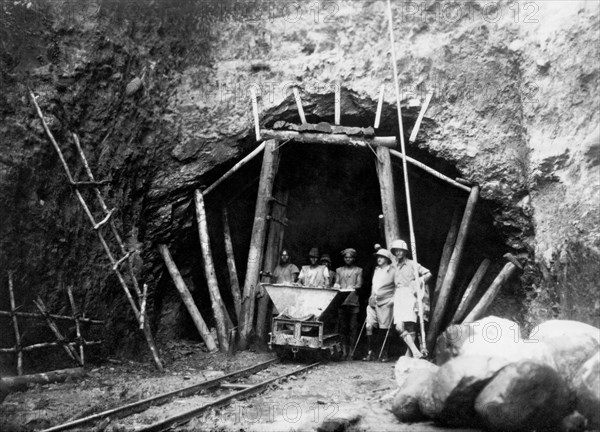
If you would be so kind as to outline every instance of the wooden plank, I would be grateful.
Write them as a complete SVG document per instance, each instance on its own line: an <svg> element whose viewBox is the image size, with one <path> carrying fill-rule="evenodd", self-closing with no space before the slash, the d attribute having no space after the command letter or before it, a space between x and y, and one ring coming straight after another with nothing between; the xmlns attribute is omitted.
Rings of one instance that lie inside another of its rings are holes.
<svg viewBox="0 0 600 432"><path fill-rule="evenodd" d="M381 115L382 111L382 107L384 98L384 94L385 86L383 83L381 86L379 95L377 108L376 115L374 123L374 129L378 129L380 125Z"/></svg>
<svg viewBox="0 0 600 432"><path fill-rule="evenodd" d="M280 251L279 246L283 240L284 232L284 226L279 223L269 223L267 242L263 267L263 273L271 273L279 261ZM267 316L270 302L270 298L266 292L262 292L262 296L258 299L258 307L256 323L256 331L258 338L264 342L266 341L267 333L271 317ZM272 199L273 205L271 222L277 219L283 220L286 216L289 196L289 191L278 190L275 194L275 199Z"/></svg>
<svg viewBox="0 0 600 432"><path fill-rule="evenodd" d="M519 267L514 262L514 257L509 254L505 254L505 258L510 258L503 268L486 291L484 295L463 321L465 323L472 322L480 318L484 315L488 308L496 297L502 287ZM513 261L509 260L513 258Z"/></svg>
<svg viewBox="0 0 600 432"><path fill-rule="evenodd" d="M384 225L384 229L387 248L389 250L393 240L400 238L397 210L393 177L393 174L389 149L384 147L377 147L376 151L377 157L376 162L377 173L379 181Z"/></svg>
<svg viewBox="0 0 600 432"><path fill-rule="evenodd" d="M409 138L409 142L412 143L415 141L423 119L426 111L434 93L432 89L427 94L425 102L421 108L419 115L416 121L410 136Z"/></svg>
<svg viewBox="0 0 600 432"><path fill-rule="evenodd" d="M450 323L456 323L460 322L467 313L470 304L472 300L475 295L480 284L491 262L489 259L485 258L481 263L466 289L453 317Z"/></svg>
<svg viewBox="0 0 600 432"><path fill-rule="evenodd" d="M237 163L229 170L222 176L210 186L203 191L203 193L205 196L212 191L219 185L223 182L230 177L247 163L260 153L266 147L264 142L259 145L249 154Z"/></svg>
<svg viewBox="0 0 600 432"><path fill-rule="evenodd" d="M251 95L253 114L255 130L255 137L257 142L261 140L259 120L257 99L256 90L254 86L253 85L250 89Z"/></svg>
<svg viewBox="0 0 600 432"><path fill-rule="evenodd" d="M204 320L201 315L170 253L167 246L163 244L158 244L158 250L163 258L163 259L176 288L180 295L193 321L209 352L213 352L217 351L217 347Z"/></svg>
<svg viewBox="0 0 600 432"><path fill-rule="evenodd" d="M220 293L211 251L204 201L202 192L198 188L195 192L195 204L197 220L199 239L201 247L203 267L209 291L219 342L221 352L227 353L229 351L228 344L229 337L227 323L229 317L225 318L226 311Z"/></svg>
<svg viewBox="0 0 600 432"><path fill-rule="evenodd" d="M277 141L273 140L268 140L266 144L263 160L255 210L255 214L248 256L248 260L243 292L243 320L240 327L240 349L246 349L253 327L255 300L264 247L266 236L266 229L269 200L272 194L274 180L277 172L278 158Z"/></svg>
<svg viewBox="0 0 600 432"><path fill-rule="evenodd" d="M437 277L431 303L431 310L434 310L448 266L457 237L459 226L459 208L455 206L449 230L444 244L437 275Z"/></svg>
<svg viewBox="0 0 600 432"><path fill-rule="evenodd" d="M225 206L222 211L222 216L224 232L224 240L227 259L227 265L229 274L230 288L233 300L238 326L242 318L242 308L240 288L236 266L232 240L227 209Z"/></svg>
<svg viewBox="0 0 600 432"><path fill-rule="evenodd" d="M297 107L300 119L302 124L306 124L307 123L304 112L300 95L298 87L293 87L293 92Z"/></svg>
<svg viewBox="0 0 600 432"><path fill-rule="evenodd" d="M432 352L444 318L457 270L460 263L466 242L470 225L479 195L479 186L474 186L471 190L466 206L458 233L457 238L442 285L436 306L433 312L428 336L427 343L430 352Z"/></svg>
<svg viewBox="0 0 600 432"><path fill-rule="evenodd" d="M340 125L341 117L341 84L338 80L335 85L335 98L334 102L335 106L334 121L335 125Z"/></svg>

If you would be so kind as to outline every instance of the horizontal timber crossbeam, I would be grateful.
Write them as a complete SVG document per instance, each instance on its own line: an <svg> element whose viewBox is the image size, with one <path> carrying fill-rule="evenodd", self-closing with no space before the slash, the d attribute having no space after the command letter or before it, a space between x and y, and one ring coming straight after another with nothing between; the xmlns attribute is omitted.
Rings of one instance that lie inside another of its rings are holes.
<svg viewBox="0 0 600 432"><path fill-rule="evenodd" d="M344 145L350 145L364 147L368 145L373 146L396 147L396 139L394 136L380 137L372 137L350 136L343 134L306 133L292 131L274 130L262 129L261 133L262 139L274 139L280 141L292 140L304 143L318 143Z"/></svg>

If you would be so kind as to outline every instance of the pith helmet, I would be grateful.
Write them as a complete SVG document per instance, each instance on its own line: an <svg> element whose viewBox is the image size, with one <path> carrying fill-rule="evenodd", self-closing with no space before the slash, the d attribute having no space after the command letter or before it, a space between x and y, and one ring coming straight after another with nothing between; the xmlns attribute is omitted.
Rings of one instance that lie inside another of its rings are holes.
<svg viewBox="0 0 600 432"><path fill-rule="evenodd" d="M314 257L319 258L319 252L318 248L314 247L310 249L308 256L310 257Z"/></svg>
<svg viewBox="0 0 600 432"><path fill-rule="evenodd" d="M408 251L408 247L406 242L402 240L398 239L392 242L391 249L393 251L396 249Z"/></svg>
<svg viewBox="0 0 600 432"><path fill-rule="evenodd" d="M345 257L345 256L349 255L352 257L356 257L357 255L357 251L353 248L345 248L341 253L341 255Z"/></svg>
<svg viewBox="0 0 600 432"><path fill-rule="evenodd" d="M373 254L376 256L380 256L388 259L390 263L393 262L393 255L387 250L383 248L381 248L376 252Z"/></svg>

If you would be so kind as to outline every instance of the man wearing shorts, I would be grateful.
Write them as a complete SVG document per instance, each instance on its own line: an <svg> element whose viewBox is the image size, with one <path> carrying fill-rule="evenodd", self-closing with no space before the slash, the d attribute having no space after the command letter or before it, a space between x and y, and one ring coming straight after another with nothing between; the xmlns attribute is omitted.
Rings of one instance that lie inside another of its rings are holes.
<svg viewBox="0 0 600 432"><path fill-rule="evenodd" d="M396 329L408 347L413 357L421 359L422 355L415 343L415 338L417 333L418 309L418 300L423 301L425 297L425 289L424 285L430 280L432 276L429 270L407 258L408 250L406 242L402 240L393 240L391 250L396 258L394 282L395 284L395 290L393 302L394 306L393 316ZM423 289L419 288L423 285Z"/></svg>
<svg viewBox="0 0 600 432"><path fill-rule="evenodd" d="M377 260L377 266L374 272L372 282L372 289L367 308L366 325L365 324L368 343L368 355L362 359L365 361L371 361L375 360L375 348L381 349L381 344L384 340L386 331L391 327L393 314L393 298L395 286L394 279L395 269L392 263L393 259L393 255L385 249L381 248L375 253ZM380 361L388 361L387 350L384 350ZM374 329L378 329L377 333Z"/></svg>

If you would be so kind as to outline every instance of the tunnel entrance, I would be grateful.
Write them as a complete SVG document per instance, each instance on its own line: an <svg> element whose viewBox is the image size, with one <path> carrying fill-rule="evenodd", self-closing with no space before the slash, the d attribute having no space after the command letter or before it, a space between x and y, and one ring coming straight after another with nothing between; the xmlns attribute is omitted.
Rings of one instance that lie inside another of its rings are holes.
<svg viewBox="0 0 600 432"><path fill-rule="evenodd" d="M374 148L301 142L293 139L277 143L280 157L273 190L288 191L288 200L282 246L290 252L293 263L299 267L308 264L308 250L315 247L331 256L333 269L343 265L341 250L351 247L359 251L356 264L364 269L364 282L361 297L364 303L371 293L370 281L375 264L373 244L385 245L385 236L380 217L382 210L380 187L376 168L377 158ZM243 286L258 194L258 183L262 162L260 156L247 163L206 199L210 237L221 294L231 317L236 324L224 243L221 212L224 207L228 209L236 265L241 290ZM411 194L412 210L419 263L431 270L433 277L429 289L433 292L444 245L455 213L460 222L469 194L412 165L407 165ZM502 255L509 250L500 231L494 224L493 214L495 203L480 200L475 210L459 270L455 282L448 310L455 311L468 284L482 261L487 257L491 262L474 302L483 294L482 289L490 284L503 265ZM183 215L176 240L178 260L184 261L184 273L193 289L193 296L210 327L214 326L208 290L200 261L200 252L193 204L178 212ZM409 242L408 218L401 159L392 157L393 176L400 237ZM415 146L407 146L407 155L453 179L461 174L452 164ZM197 331L187 313L180 307L179 320L166 319L160 326L176 325L178 336L198 339ZM384 109L381 133L393 134L394 109ZM345 120L352 127L367 127L368 117L364 113ZM278 117L297 124L292 108L278 113ZM222 167L210 174L209 185L221 176L228 167ZM309 120L313 125L332 118L312 116ZM409 132L415 117L413 112L406 123ZM162 278L161 284L170 284L168 276ZM272 126L277 119L271 119L267 126ZM508 298L516 305L520 300ZM365 307L361 306L362 321ZM270 220L269 227L278 222Z"/></svg>

